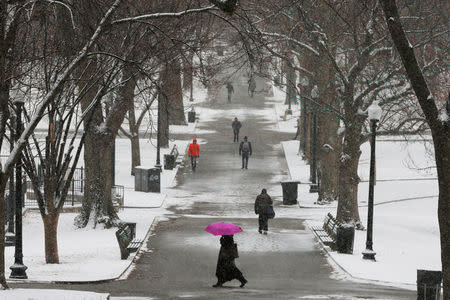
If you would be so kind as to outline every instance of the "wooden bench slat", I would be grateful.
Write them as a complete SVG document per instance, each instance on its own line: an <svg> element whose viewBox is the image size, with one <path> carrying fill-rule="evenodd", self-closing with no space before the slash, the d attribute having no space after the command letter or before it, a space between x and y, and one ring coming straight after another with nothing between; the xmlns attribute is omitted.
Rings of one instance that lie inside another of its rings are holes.
<svg viewBox="0 0 450 300"><path fill-rule="evenodd" d="M135 233L135 223L130 223L123 226L122 226L117 230L115 234L118 242L121 254L121 259L125 259L129 257L130 252L136 252L139 248L143 241L141 239L137 239L134 237Z"/></svg>
<svg viewBox="0 0 450 300"><path fill-rule="evenodd" d="M317 236L323 243L325 245L329 246L333 249L335 247L337 236L337 229L342 225L330 214L332 213L327 213L327 214L324 218L323 224L322 227L311 227Z"/></svg>

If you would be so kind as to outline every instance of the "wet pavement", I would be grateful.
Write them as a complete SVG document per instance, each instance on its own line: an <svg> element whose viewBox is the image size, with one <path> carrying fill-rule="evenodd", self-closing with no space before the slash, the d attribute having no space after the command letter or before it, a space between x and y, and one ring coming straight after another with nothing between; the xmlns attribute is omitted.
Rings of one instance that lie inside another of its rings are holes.
<svg viewBox="0 0 450 300"><path fill-rule="evenodd" d="M75 289L110 293L113 299L179 299L183 298L210 299L415 299L415 292L371 284L353 282L345 279L327 263L326 257L302 219L282 217L286 208L281 206L281 191L279 181L288 178L287 168L280 142L292 138L292 134L278 133L277 117L273 108L274 102L265 101L261 93L252 98L247 95L246 78L239 78L234 81L235 94L231 103L227 103L224 88L215 103L204 103L198 126L201 154L196 173L192 171L186 160L177 177L177 186L170 191L166 205L173 214L166 216L170 219L158 222L146 246L149 250L141 253L137 265L127 279L97 284L39 284L13 285L23 287ZM211 288L216 279L214 275L219 247L218 238L202 231L210 222L229 221L242 227L244 232L236 235L240 257L236 262L249 281L245 288L240 288L237 281L227 283L224 288ZM281 212L269 225L269 235L265 236L257 234L257 221L253 209L254 198L265 187L275 200L275 210ZM248 170L242 169L237 144L232 142L231 122L236 115L242 122L241 137L247 135L252 143L253 153L250 159ZM262 87L262 80L257 80L258 90ZM295 206L287 209L300 209Z"/></svg>

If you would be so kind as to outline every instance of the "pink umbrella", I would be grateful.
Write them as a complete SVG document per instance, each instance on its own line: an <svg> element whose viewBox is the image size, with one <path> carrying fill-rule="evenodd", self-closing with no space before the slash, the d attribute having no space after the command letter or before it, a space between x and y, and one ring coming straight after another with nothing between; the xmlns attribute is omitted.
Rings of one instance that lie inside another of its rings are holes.
<svg viewBox="0 0 450 300"><path fill-rule="evenodd" d="M244 231L242 229L242 228L234 224L230 223L220 222L216 222L218 223L212 223L208 225L205 229L205 231L214 235L232 235L236 233Z"/></svg>

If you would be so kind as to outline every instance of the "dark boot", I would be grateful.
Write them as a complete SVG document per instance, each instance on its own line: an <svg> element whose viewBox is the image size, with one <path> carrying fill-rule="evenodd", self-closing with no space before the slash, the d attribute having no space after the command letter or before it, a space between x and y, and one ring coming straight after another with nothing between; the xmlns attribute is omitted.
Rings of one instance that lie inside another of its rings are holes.
<svg viewBox="0 0 450 300"><path fill-rule="evenodd" d="M243 288L246 284L248 281L244 278L243 278L239 281L241 281L241 283L240 287Z"/></svg>

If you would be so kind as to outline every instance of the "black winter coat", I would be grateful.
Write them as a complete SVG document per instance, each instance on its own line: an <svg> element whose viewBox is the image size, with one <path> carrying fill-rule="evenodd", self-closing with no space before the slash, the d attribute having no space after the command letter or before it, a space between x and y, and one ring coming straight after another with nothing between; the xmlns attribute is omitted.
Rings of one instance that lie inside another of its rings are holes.
<svg viewBox="0 0 450 300"><path fill-rule="evenodd" d="M221 246L219 253L217 265L216 270L216 274L218 281L222 283L224 282L242 278L242 274L240 270L236 266L234 261L235 261L234 241L232 236L222 236L220 240Z"/></svg>

